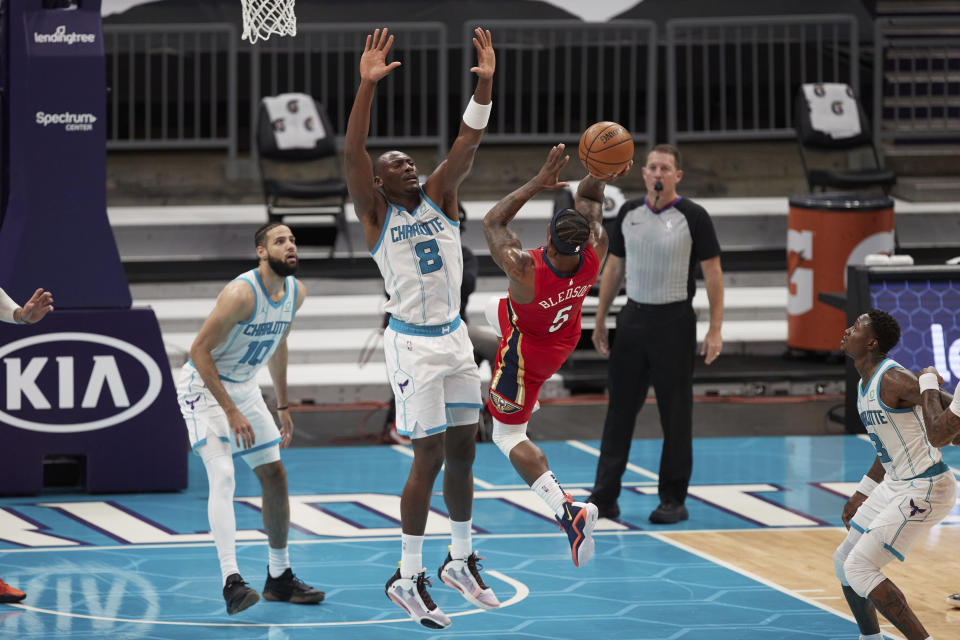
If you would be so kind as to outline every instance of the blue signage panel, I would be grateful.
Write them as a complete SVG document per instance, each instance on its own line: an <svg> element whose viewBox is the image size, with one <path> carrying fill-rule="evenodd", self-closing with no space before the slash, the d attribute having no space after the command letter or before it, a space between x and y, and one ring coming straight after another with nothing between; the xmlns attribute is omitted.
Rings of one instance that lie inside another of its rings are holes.
<svg viewBox="0 0 960 640"><path fill-rule="evenodd" d="M43 0L5 0L3 22L3 86L6 111L4 115L4 208L0 225L0 284L14 300L26 300L38 286L54 292L57 309L130 307L130 293L106 212L106 77L99 0L85 0L72 9L45 9Z"/></svg>
<svg viewBox="0 0 960 640"><path fill-rule="evenodd" d="M0 325L0 454L0 468L4 469L3 493L32 493L42 489L43 457L62 455L86 457L86 490L96 492L178 490L186 487L188 445L167 358L155 316L151 309L56 311L34 326Z"/></svg>
<svg viewBox="0 0 960 640"><path fill-rule="evenodd" d="M870 306L889 312L898 322L901 329L901 338L899 344L888 355L915 373L927 366L934 364L946 381L955 385L960 376L960 272L951 278L931 279L899 279L894 276L870 282Z"/></svg>

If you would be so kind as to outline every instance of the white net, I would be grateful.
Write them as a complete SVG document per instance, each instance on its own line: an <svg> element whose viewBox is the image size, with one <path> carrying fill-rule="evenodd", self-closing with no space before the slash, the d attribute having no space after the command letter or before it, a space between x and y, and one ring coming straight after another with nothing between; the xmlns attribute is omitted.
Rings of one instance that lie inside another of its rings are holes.
<svg viewBox="0 0 960 640"><path fill-rule="evenodd" d="M242 38L253 44L260 40L267 40L271 35L288 36L296 36L296 18L294 10L295 0L241 0L242 4L243 29Z"/></svg>

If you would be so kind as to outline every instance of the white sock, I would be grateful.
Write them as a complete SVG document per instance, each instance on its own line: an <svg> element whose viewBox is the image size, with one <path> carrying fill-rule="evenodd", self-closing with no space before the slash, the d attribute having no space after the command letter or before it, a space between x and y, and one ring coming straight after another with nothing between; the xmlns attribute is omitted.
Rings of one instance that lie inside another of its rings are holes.
<svg viewBox="0 0 960 640"><path fill-rule="evenodd" d="M271 578L278 578L284 573L286 569L290 567L288 548L276 549L271 547L269 550L269 561L268 570Z"/></svg>
<svg viewBox="0 0 960 640"><path fill-rule="evenodd" d="M457 522L450 519L451 533L451 545L450 554L453 559L466 559L472 552L472 520L461 522Z"/></svg>
<svg viewBox="0 0 960 640"><path fill-rule="evenodd" d="M207 473L209 488L208 505L208 519L217 551L224 585L228 576L239 572L235 552L236 525L233 502L234 494L234 467L231 455L219 455L203 460Z"/></svg>
<svg viewBox="0 0 960 640"><path fill-rule="evenodd" d="M558 517L563 515L563 511L562 506L566 499L563 491L553 473L549 469L537 479L531 486L535 494L543 500Z"/></svg>
<svg viewBox="0 0 960 640"><path fill-rule="evenodd" d="M860 634L860 640L883 640L883 636L881 632L876 634L864 635Z"/></svg>
<svg viewBox="0 0 960 640"><path fill-rule="evenodd" d="M401 578L412 578L419 574L423 568L422 559L422 547L424 539L424 535L416 535L402 534L402 552L400 568Z"/></svg>

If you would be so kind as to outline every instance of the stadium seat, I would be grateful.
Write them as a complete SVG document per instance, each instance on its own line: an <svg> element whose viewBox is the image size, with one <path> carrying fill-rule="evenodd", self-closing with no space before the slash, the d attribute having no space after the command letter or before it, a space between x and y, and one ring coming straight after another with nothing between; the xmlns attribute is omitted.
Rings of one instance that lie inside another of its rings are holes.
<svg viewBox="0 0 960 640"><path fill-rule="evenodd" d="M332 257L338 231L343 233L348 249L352 252L345 212L348 191L340 169L341 165L336 151L335 134L322 104L302 92L263 97L260 103L257 134L259 165L269 221L281 221L291 226L300 245L329 245ZM333 217L334 226L313 224L315 216ZM294 217L303 217L297 222Z"/></svg>
<svg viewBox="0 0 960 640"><path fill-rule="evenodd" d="M825 191L829 188L847 191L860 191L866 188L880 187L885 195L896 182L896 174L883 168L870 128L861 104L849 85L837 83L803 84L797 94L795 109L799 151L811 193L818 187ZM871 149L875 164L875 168L848 170L810 168L805 150L845 153L852 150L866 147Z"/></svg>

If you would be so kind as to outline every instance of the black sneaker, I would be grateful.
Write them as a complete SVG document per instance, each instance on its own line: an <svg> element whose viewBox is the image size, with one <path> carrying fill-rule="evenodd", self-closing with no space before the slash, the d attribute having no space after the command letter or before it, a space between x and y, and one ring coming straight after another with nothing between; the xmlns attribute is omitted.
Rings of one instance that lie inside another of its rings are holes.
<svg viewBox="0 0 960 640"><path fill-rule="evenodd" d="M227 613L233 615L248 608L259 601L259 594L254 590L248 587L246 583L239 574L235 573L228 576L223 591L223 595L225 600Z"/></svg>
<svg viewBox="0 0 960 640"><path fill-rule="evenodd" d="M603 503L599 501L592 495L585 501L596 505L598 510L598 517L601 518L615 519L619 517L621 512L617 502L615 501L611 503Z"/></svg>
<svg viewBox="0 0 960 640"><path fill-rule="evenodd" d="M689 516L686 507L681 503L661 503L649 516L650 522L658 524L674 524L680 521L687 520Z"/></svg>
<svg viewBox="0 0 960 640"><path fill-rule="evenodd" d="M269 570L263 590L263 595L266 600L288 602L296 604L316 604L324 600L325 593L308 585L297 578L289 567L277 578L270 577Z"/></svg>

